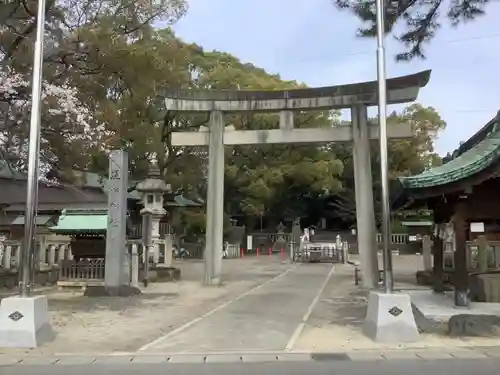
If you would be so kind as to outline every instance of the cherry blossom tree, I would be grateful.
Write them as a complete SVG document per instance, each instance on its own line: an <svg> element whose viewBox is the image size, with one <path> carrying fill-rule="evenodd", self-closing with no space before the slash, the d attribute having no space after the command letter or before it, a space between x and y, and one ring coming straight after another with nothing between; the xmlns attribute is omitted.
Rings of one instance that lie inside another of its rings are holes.
<svg viewBox="0 0 500 375"><path fill-rule="evenodd" d="M66 84L58 85L51 84L47 80L43 80L42 87L42 99L44 106L44 112L42 116L42 124L52 124L52 126L42 126L41 144L46 145L50 143L51 133L57 132L61 142L73 145L77 142L84 146L79 152L104 144L104 139L110 132L106 131L105 125L96 123L88 108L79 100L77 89ZM31 84L24 76L7 67L0 71L0 102L3 108L0 125L0 148L4 158L17 168L24 169L27 158L27 151L31 102L30 97L24 93L29 90ZM44 147L41 151L42 170L47 170L53 162L57 162L57 156L52 153L50 149Z"/></svg>
<svg viewBox="0 0 500 375"><path fill-rule="evenodd" d="M85 168L95 152L106 153L109 142L116 137L117 130L113 120L116 114L110 112L109 98L97 98L92 95L96 92L96 86L101 87L108 93L114 90L108 76L118 73L116 66L127 64L121 51L113 47L125 41L129 44L152 31L152 22L161 21L168 25L178 19L186 10L185 0L46 0L46 15L44 47L43 96L41 158L46 168L50 165L60 168ZM37 1L12 0L0 3L0 146L1 156L19 169L25 168L29 128L31 72L36 24L36 11Z"/></svg>

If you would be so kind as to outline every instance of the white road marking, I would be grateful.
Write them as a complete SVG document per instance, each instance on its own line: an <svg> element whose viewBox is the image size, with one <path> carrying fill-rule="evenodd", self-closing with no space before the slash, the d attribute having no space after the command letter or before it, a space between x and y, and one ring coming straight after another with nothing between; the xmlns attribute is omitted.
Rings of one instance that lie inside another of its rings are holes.
<svg viewBox="0 0 500 375"><path fill-rule="evenodd" d="M301 322L299 324L285 347L285 351L291 351L303 330L309 318L312 313L314 308L318 302L335 269L335 265L333 265L325 280L322 285L314 299L310 305L307 311L304 315Z"/></svg>

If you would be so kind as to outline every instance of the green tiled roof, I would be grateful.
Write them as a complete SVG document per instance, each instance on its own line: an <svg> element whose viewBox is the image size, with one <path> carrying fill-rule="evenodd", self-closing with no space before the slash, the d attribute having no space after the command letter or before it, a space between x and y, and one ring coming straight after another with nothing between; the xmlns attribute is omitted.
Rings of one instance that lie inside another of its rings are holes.
<svg viewBox="0 0 500 375"><path fill-rule="evenodd" d="M49 228L52 231L61 233L78 232L106 232L108 219L106 213L98 212L80 212L76 213L62 214L59 218L58 225Z"/></svg>
<svg viewBox="0 0 500 375"><path fill-rule="evenodd" d="M497 118L493 121L488 124L489 128L484 128L479 132L484 132L480 140L476 143L472 145L467 142L462 146L468 146L459 148L455 154L454 158L442 165L425 171L420 174L413 176L398 178L404 188L414 189L425 188L443 185L455 182L472 176L490 166L500 159L500 125ZM478 133L473 137L477 138Z"/></svg>

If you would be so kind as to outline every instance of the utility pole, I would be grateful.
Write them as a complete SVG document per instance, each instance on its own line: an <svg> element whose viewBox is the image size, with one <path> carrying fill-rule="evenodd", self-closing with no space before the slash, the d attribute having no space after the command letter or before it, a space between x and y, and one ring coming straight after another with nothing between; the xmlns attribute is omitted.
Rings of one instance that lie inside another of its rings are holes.
<svg viewBox="0 0 500 375"><path fill-rule="evenodd" d="M21 254L19 292L22 297L26 297L30 296L31 290L31 282L33 279L33 269L35 249L36 223L36 213L38 205L39 152L40 148L41 106L43 55L43 47L45 15L45 0L38 0L36 35L34 54L31 101L32 101L30 125L28 161L27 192L26 200L25 219L23 246Z"/></svg>
<svg viewBox="0 0 500 375"><path fill-rule="evenodd" d="M385 37L385 0L376 0L376 15L377 37L377 70L378 92L378 109L380 136L379 135L380 155L381 183L382 231L383 253L384 285L384 289L386 293L393 293L392 255L389 248L391 223L390 211L389 188L388 165L387 125L387 97L386 74Z"/></svg>

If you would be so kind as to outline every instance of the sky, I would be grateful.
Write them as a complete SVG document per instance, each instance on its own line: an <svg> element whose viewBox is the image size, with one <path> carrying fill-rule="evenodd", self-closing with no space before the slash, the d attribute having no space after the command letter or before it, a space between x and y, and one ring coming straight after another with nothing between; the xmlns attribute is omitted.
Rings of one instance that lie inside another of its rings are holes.
<svg viewBox="0 0 500 375"><path fill-rule="evenodd" d="M337 10L330 0L189 0L188 14L175 24L173 28L178 36L185 41L199 44L206 50L216 50L231 53L242 61L251 63L273 74L279 74L283 79L300 81L311 87L345 84L376 79L376 40L355 37L356 30L362 23L349 12ZM500 1L493 1L487 9L487 14L474 21L458 27L451 27L446 18L432 43L425 47L426 59L407 62L395 62L394 56L402 48L392 36L387 37L387 76L391 77L409 74L432 68L430 83L420 91L418 103L435 108L447 123L447 129L440 134L436 144L437 151L442 154L453 150L495 116L500 107ZM389 106L388 111L401 110L402 106ZM371 114L376 115L376 109L370 109Z"/></svg>

